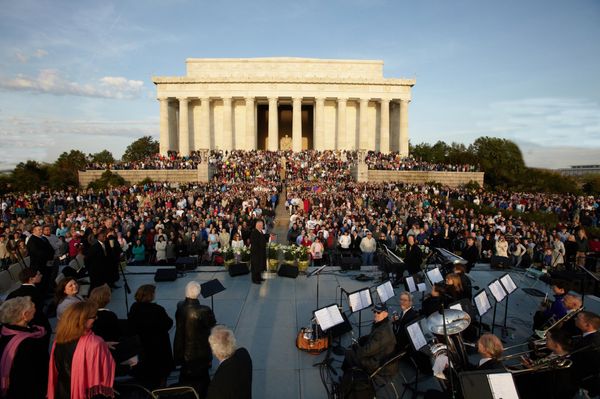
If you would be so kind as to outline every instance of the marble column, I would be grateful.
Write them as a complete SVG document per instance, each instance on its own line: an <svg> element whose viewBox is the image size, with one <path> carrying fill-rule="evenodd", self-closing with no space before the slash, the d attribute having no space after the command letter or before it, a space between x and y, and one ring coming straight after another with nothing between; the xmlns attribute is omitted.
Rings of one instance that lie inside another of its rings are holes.
<svg viewBox="0 0 600 399"><path fill-rule="evenodd" d="M279 131L278 126L278 97L271 97L267 99L269 103L268 120L268 150L273 151L277 151L279 146L279 140L278 136Z"/></svg>
<svg viewBox="0 0 600 399"><path fill-rule="evenodd" d="M168 101L168 113L169 135L169 146L168 150L175 151L179 151L179 126L179 122L178 118L179 110L179 101Z"/></svg>
<svg viewBox="0 0 600 399"><path fill-rule="evenodd" d="M349 141L346 135L346 114L347 98L338 98L337 123L337 142L334 141L334 146L330 149L345 149L352 148L350 142L352 139L354 137L353 133L351 136L351 140Z"/></svg>
<svg viewBox="0 0 600 399"><path fill-rule="evenodd" d="M189 122L189 117L188 113L189 103L189 98L179 98L179 152L181 156L188 156L190 153Z"/></svg>
<svg viewBox="0 0 600 399"><path fill-rule="evenodd" d="M315 124L313 140L315 150L323 150L325 147L324 127L325 99L323 98L316 98L314 114L315 114Z"/></svg>
<svg viewBox="0 0 600 399"><path fill-rule="evenodd" d="M368 135L368 114L367 116L369 99L361 98L359 101L359 132L358 149L365 149L370 150L370 141Z"/></svg>
<svg viewBox="0 0 600 399"><path fill-rule="evenodd" d="M255 126L255 101L254 97L245 97L246 111L246 118L245 141L245 150L257 150L257 134Z"/></svg>
<svg viewBox="0 0 600 399"><path fill-rule="evenodd" d="M197 149L211 149L210 130L210 99L207 97L201 97L200 116L200 125L199 134L196 141L197 145Z"/></svg>
<svg viewBox="0 0 600 399"><path fill-rule="evenodd" d="M232 118L232 99L226 96L223 100L223 114L222 112L223 119L223 149L229 151L233 149L233 141Z"/></svg>
<svg viewBox="0 0 600 399"><path fill-rule="evenodd" d="M400 106L400 114L399 137L399 152L401 156L405 157L409 155L409 151L408 122L408 100L400 100L399 104Z"/></svg>
<svg viewBox="0 0 600 399"><path fill-rule="evenodd" d="M166 155L170 148L169 125L169 105L168 98L159 98L160 106L160 134L159 151L161 155Z"/></svg>
<svg viewBox="0 0 600 399"><path fill-rule="evenodd" d="M301 108L302 98L293 98L292 111L292 149L294 152L298 152L302 150L302 125Z"/></svg>
<svg viewBox="0 0 600 399"><path fill-rule="evenodd" d="M389 99L382 99L380 103L380 146L379 151L383 153L390 153L390 140L389 117Z"/></svg>

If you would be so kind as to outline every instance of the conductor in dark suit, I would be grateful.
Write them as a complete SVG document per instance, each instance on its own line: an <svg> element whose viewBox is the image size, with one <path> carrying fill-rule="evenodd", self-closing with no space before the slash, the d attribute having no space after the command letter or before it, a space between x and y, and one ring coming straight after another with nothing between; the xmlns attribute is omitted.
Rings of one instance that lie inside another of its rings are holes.
<svg viewBox="0 0 600 399"><path fill-rule="evenodd" d="M209 343L213 353L220 362L220 364L209 386L206 399L251 399L252 395L252 361L248 352L245 348L236 348L236 340L232 331L224 326L217 326L213 328L209 337Z"/></svg>
<svg viewBox="0 0 600 399"><path fill-rule="evenodd" d="M88 269L88 273L90 278L90 290L96 287L102 286L104 283L109 284L113 283L112 276L112 271L110 265L111 261L110 254L110 250L105 241L106 237L106 233L104 229L100 229L96 236L97 240L90 248L85 260L85 264Z"/></svg>
<svg viewBox="0 0 600 399"><path fill-rule="evenodd" d="M475 245L475 241L473 237L467 237L466 241L466 245L462 252L462 257L468 262L466 266L466 271L468 274L475 265L479 258L479 251Z"/></svg>
<svg viewBox="0 0 600 399"><path fill-rule="evenodd" d="M30 266L33 270L40 271L42 275L42 279L39 285L42 295L46 294L50 285L52 271L52 267L48 267L49 262L53 261L55 252L54 249L50 243L43 235L43 228L39 224L33 227L31 236L28 239L26 244L30 260Z"/></svg>
<svg viewBox="0 0 600 399"><path fill-rule="evenodd" d="M421 271L421 264L423 260L423 255L421 250L418 244L415 240L415 236L409 235L407 239L406 253L404 261L407 269L410 275L413 275Z"/></svg>
<svg viewBox="0 0 600 399"><path fill-rule="evenodd" d="M261 274L266 269L266 247L267 241L263 232L264 225L262 220L257 220L255 226L250 235L251 255L251 274L253 283L260 284L263 280Z"/></svg>

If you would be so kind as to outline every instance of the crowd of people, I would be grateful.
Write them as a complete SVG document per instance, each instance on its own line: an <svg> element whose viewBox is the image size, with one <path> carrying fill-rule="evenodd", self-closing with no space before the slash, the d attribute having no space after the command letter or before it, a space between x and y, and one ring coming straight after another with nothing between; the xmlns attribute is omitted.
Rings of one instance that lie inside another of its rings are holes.
<svg viewBox="0 0 600 399"><path fill-rule="evenodd" d="M110 394L115 373L132 373L147 386L162 386L176 364L181 364L180 379L210 397L214 381L209 384L207 360L211 352L220 359L237 359L228 372L217 370L224 378L251 364L249 355L231 345L233 333L215 327L215 317L197 302L198 289L191 287L175 317L178 332L172 348L167 333L175 322L155 300L155 286L140 286L126 323L107 311L111 288L117 287L121 261L134 265L173 264L178 258L196 256L202 264L216 264L220 253L230 247L251 247L254 222L264 219L266 232L273 231L276 204L283 200L289 212L287 242L307 247L316 266L331 254L358 259L364 265L375 264L383 244L404 259L405 270L393 270L396 287L405 282L405 274L418 275L423 259L437 247L461 254L469 263L446 276L446 284L434 286L422 312L438 308L443 298L471 299L466 277L476 263L498 257L517 267L526 268L535 263L556 271L585 264L588 255L597 243L586 236L589 229L599 225L600 198L569 195L515 193L395 183L356 183L349 170L357 163L358 152L336 151L270 152L212 151L207 160L217 171L210 183L187 184L151 183L95 191L91 189L6 194L1 197L2 215L0 222L0 259L3 267L30 259L21 277L22 286L0 308L3 326L0 350L12 352L12 368L1 368L10 382L2 386L3 390L22 384L22 359L14 356L20 343L42 364L50 365L49 397L60 397L82 381L93 381L93 393ZM116 168L185 168L201 161L198 153L184 159L174 154ZM189 335L178 322L182 315L202 319L202 348L188 349L181 342ZM45 309L46 295L54 291L58 333L51 353L40 351L42 339L48 349L51 329ZM100 367L68 375L69 365L86 362L85 353L95 353ZM549 226L527 221L532 212L558 215L559 224ZM369 166L400 164L399 157L367 153ZM88 275L91 291L89 298L80 295L79 278ZM48 378L47 374L36 389L42 392ZM411 168L443 167L414 163ZM224 342L229 349L215 349L217 344ZM260 273L253 275L253 282L260 284ZM187 356L197 349L200 358ZM14 299L31 296L31 302ZM285 179L280 173L285 162Z"/></svg>
<svg viewBox="0 0 600 399"><path fill-rule="evenodd" d="M38 398L107 398L115 396L115 376L129 376L149 390L165 387L170 374L180 365L179 384L193 387L200 397L212 399L228 397L250 398L252 387L252 361L246 349L237 347L234 333L225 326L217 325L214 313L209 307L201 305L198 299L201 292L200 283L192 281L186 285L185 300L178 303L174 321L162 306L155 302L155 285L143 285L138 288L127 319L119 320L115 313L107 308L111 299L111 289L105 285L94 288L87 299L77 296L77 286L75 280L67 278L57 286L57 298L62 289L70 293L59 301L59 307L67 302L69 297L75 298L64 307L56 327L54 343L49 347L51 329L35 317L40 311L37 300L43 293L32 284L26 292L16 292L0 306L0 330L1 376L0 393L3 398L33 399ZM213 353L220 363L211 381L209 371L212 367ZM169 331L175 322L176 328L173 346L169 337ZM26 278L29 269L24 269L22 278ZM232 377L237 382L231 385Z"/></svg>
<svg viewBox="0 0 600 399"><path fill-rule="evenodd" d="M365 158L365 162L369 169L376 170L413 171L434 171L457 172L476 172L480 171L479 165L461 164L447 164L435 163L418 160L412 157L403 156L397 152L384 153L373 151L368 151Z"/></svg>

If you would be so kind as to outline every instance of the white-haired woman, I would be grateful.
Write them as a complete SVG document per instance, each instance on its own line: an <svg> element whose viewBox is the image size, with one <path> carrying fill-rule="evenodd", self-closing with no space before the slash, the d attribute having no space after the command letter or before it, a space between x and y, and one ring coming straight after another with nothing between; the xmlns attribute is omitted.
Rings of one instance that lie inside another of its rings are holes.
<svg viewBox="0 0 600 399"><path fill-rule="evenodd" d="M207 306L201 305L198 299L201 292L200 283L191 280L186 286L186 299L178 303L175 317L176 321L176 329L174 341L174 355L175 363L181 365L180 378L179 383L193 386L200 395L200 397L204 397L210 380L209 374L212 358L212 353L207 340L212 327L217 323L213 311Z"/></svg>
<svg viewBox="0 0 600 399"><path fill-rule="evenodd" d="M36 307L29 296L9 299L0 306L0 321L3 325L0 331L0 398L42 398L46 396L49 358L47 342L45 338L45 329L40 326L33 326L29 324L35 315Z"/></svg>
<svg viewBox="0 0 600 399"><path fill-rule="evenodd" d="M252 361L248 352L245 348L237 348L236 341L233 331L224 326L217 326L212 329L209 339L210 346L215 356L221 362L210 384L206 399L229 398L250 399L252 391Z"/></svg>

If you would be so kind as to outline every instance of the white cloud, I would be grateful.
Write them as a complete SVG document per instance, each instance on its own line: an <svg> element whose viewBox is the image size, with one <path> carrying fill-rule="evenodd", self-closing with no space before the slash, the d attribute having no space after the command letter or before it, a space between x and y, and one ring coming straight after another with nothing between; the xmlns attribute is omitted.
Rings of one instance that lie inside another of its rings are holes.
<svg viewBox="0 0 600 399"><path fill-rule="evenodd" d="M68 95L105 98L128 99L138 97L143 89L143 81L135 80L130 80L123 77L103 77L97 82L84 84L70 81L60 75L59 71L52 69L42 69L39 73L37 77L32 77L21 74L13 78L0 78L0 87L9 90L25 91L58 95Z"/></svg>
<svg viewBox="0 0 600 399"><path fill-rule="evenodd" d="M107 149L117 157L122 155L126 147L137 138L148 135L158 137L158 119L113 121L101 120L84 120L50 119L26 117L5 117L0 119L0 151L3 155L0 159L0 170L12 168L20 162L30 159L42 162L53 162L61 152L78 149L86 153L92 153Z"/></svg>
<svg viewBox="0 0 600 399"><path fill-rule="evenodd" d="M19 50L15 52L15 58L21 63L27 63L30 59L34 58L39 59L46 57L48 54L47 50L41 49L37 49L31 52L23 51Z"/></svg>

